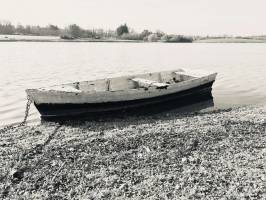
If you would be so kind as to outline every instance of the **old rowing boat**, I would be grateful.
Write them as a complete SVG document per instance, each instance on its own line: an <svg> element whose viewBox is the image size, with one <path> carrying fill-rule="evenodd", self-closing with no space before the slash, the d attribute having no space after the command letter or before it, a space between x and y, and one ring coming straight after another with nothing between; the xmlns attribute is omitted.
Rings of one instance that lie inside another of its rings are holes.
<svg viewBox="0 0 266 200"><path fill-rule="evenodd" d="M34 101L36 107L40 113L43 119L68 117L89 116L94 116L119 113L133 113L156 109L163 106L173 103L182 105L182 102L188 102L202 97L211 95L212 86L218 73L214 73L192 70L179 69L175 70L140 74L118 77L78 82L34 89L27 89L26 92L29 98Z"/></svg>

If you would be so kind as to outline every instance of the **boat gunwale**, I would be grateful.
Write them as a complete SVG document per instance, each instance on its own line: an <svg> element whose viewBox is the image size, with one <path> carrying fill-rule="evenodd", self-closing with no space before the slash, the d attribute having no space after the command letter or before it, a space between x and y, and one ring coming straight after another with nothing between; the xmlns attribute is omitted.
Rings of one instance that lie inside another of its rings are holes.
<svg viewBox="0 0 266 200"><path fill-rule="evenodd" d="M96 91L84 91L80 90L73 92L75 91L67 91L52 89L52 87L65 86L69 86L73 84L78 84L86 82L89 84L91 82L109 80L121 78L124 78L129 80L137 77L150 74L163 73L170 72L168 73L182 72L186 72L186 70L179 68L180 69L173 70L157 71L153 72L149 72L140 74L136 74L120 76L108 77L99 79L80 81L53 85L45 87L33 88L28 89L24 90L28 93L27 91L50 92L49 93L53 92L60 93L77 93L96 94L94 93L102 94L126 91L130 91L129 90L133 91L146 90L143 87L126 89L122 90L116 90ZM178 82L169 84L168 88L170 88L174 85L182 83L188 81L210 76L215 74L216 77L217 73L218 72L208 72L201 70L200 71L200 72L204 72L205 74L198 77L196 76L190 76L194 78L191 79ZM194 71L198 71L196 70L191 70ZM149 87L152 88L154 87Z"/></svg>

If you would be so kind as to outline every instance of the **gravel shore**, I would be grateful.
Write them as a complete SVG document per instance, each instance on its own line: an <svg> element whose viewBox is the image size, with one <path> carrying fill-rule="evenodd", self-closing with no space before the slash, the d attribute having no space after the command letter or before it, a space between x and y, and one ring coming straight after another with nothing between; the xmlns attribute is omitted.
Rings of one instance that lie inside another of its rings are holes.
<svg viewBox="0 0 266 200"><path fill-rule="evenodd" d="M64 125L50 123L13 129L0 135L0 198L7 199L266 199L266 106L258 107L245 107L207 112L201 112L186 114L164 114L151 117L134 118L101 122L88 122L80 124Z"/></svg>

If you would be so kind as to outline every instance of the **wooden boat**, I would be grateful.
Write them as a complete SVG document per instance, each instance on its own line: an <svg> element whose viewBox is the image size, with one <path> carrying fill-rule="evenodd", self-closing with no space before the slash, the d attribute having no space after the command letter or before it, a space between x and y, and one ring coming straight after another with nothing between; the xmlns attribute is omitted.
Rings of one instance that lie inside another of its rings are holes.
<svg viewBox="0 0 266 200"><path fill-rule="evenodd" d="M149 112L162 106L166 106L174 102L178 105L193 100L211 95L212 86L215 80L217 73L208 73L200 71L179 69L175 70L158 72L141 74L95 80L91 81L85 81L35 89L27 89L25 93L33 100L36 107L40 113L43 119L85 116L98 116L107 114L124 113L135 113L147 110Z"/></svg>

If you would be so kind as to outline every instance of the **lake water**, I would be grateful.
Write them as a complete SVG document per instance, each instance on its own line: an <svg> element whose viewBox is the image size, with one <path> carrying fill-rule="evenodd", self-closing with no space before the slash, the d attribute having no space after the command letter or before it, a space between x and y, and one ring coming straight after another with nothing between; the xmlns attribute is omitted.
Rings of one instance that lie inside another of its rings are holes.
<svg viewBox="0 0 266 200"><path fill-rule="evenodd" d="M213 94L215 107L228 107L245 105L266 104L266 44L202 44L198 43L186 44L142 43L60 43L38 42L1 42L0 47L0 125L19 122L23 119L26 100L25 89L70 82L138 73L181 68L200 69L209 70L218 72L217 79L213 87ZM35 122L39 120L39 115L35 108L30 111L30 121Z"/></svg>

